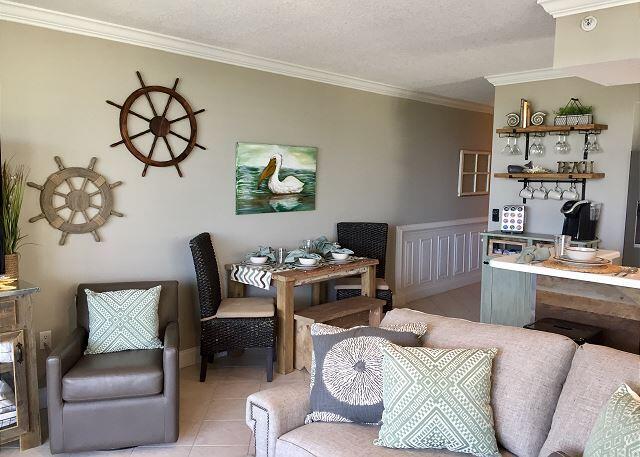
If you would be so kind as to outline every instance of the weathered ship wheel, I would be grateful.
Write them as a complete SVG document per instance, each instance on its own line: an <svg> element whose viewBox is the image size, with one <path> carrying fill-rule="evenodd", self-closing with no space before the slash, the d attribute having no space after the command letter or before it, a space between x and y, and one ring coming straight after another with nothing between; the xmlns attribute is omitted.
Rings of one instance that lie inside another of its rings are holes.
<svg viewBox="0 0 640 457"><path fill-rule="evenodd" d="M194 111L184 97L175 90L180 79L177 77L172 88L161 86L146 86L139 71L136 74L140 83L141 87L129 95L122 106L107 99L107 103L120 109L119 127L122 140L109 145L113 147L124 144L133 156L145 164L142 174L143 178L146 174L149 166L162 167L175 166L179 176L183 176L179 165L192 151L195 146L206 151L206 148L196 142L197 136L197 126L196 115L206 111L202 109ZM148 122L148 129L130 135L128 124L129 116L134 116ZM149 152L145 154L136 147L132 140L150 133L154 136ZM151 109L152 117L145 116L131 109L134 104L141 96L145 97ZM162 138L170 156L169 160L158 160L153 158L154 152L158 138ZM154 105L151 96L153 92L165 93L169 96L161 114L159 114ZM184 120L188 120L190 128L188 138L172 130L172 124ZM185 114L173 119L167 119L167 113L173 100L179 103ZM168 140L168 135L175 136L186 143L184 149L176 155Z"/></svg>
<svg viewBox="0 0 640 457"><path fill-rule="evenodd" d="M119 181L109 184L105 178L93 170L97 159L93 156L88 168L75 167L65 168L60 158L56 156L55 160L59 170L49 176L43 186L29 181L27 186L40 190L40 205L42 213L29 219L29 222L35 222L41 219L46 219L51 226L63 232L59 244L64 245L68 234L76 234L91 233L97 242L101 241L97 229L103 225L111 215L122 217L123 214L112 209L114 205L112 189L123 183ZM81 178L83 183L78 187L73 182L73 178ZM55 197L61 198L64 203L56 206ZM97 211L93 216L89 214L90 208ZM62 212L68 210L68 216L63 217ZM83 219L83 222L76 222L75 219Z"/></svg>

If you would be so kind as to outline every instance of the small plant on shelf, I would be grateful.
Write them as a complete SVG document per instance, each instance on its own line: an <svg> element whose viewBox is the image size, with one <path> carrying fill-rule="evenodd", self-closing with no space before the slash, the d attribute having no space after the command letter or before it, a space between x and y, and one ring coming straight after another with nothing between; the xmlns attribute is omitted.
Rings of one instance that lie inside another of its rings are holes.
<svg viewBox="0 0 640 457"><path fill-rule="evenodd" d="M584 105L577 98L573 98L564 106L554 111L555 116L554 125L570 125L591 124L593 120L593 106Z"/></svg>

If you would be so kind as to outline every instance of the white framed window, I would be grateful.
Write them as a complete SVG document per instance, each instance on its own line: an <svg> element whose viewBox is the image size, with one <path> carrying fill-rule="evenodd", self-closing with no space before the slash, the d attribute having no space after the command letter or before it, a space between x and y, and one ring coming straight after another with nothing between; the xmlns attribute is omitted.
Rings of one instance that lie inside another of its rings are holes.
<svg viewBox="0 0 640 457"><path fill-rule="evenodd" d="M458 185L458 197L480 195L488 195L490 186L491 152L487 151L482 151L460 150L459 176Z"/></svg>

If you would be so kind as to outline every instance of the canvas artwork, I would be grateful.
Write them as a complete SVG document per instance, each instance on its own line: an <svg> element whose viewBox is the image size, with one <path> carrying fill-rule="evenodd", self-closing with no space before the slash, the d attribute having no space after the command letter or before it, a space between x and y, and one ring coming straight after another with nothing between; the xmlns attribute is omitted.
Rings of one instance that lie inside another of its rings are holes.
<svg viewBox="0 0 640 457"><path fill-rule="evenodd" d="M236 154L236 214L270 213L275 212L306 211L315 210L317 148L306 146L294 146L248 143L237 143Z"/></svg>

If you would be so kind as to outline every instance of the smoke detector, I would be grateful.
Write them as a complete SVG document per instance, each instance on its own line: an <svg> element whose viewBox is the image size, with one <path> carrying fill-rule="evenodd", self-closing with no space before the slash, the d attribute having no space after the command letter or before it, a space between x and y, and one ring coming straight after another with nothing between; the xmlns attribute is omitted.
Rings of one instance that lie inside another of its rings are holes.
<svg viewBox="0 0 640 457"><path fill-rule="evenodd" d="M581 22L581 26L582 30L587 32L591 31L595 29L597 25L597 21L596 17L592 16L587 16L583 18Z"/></svg>

